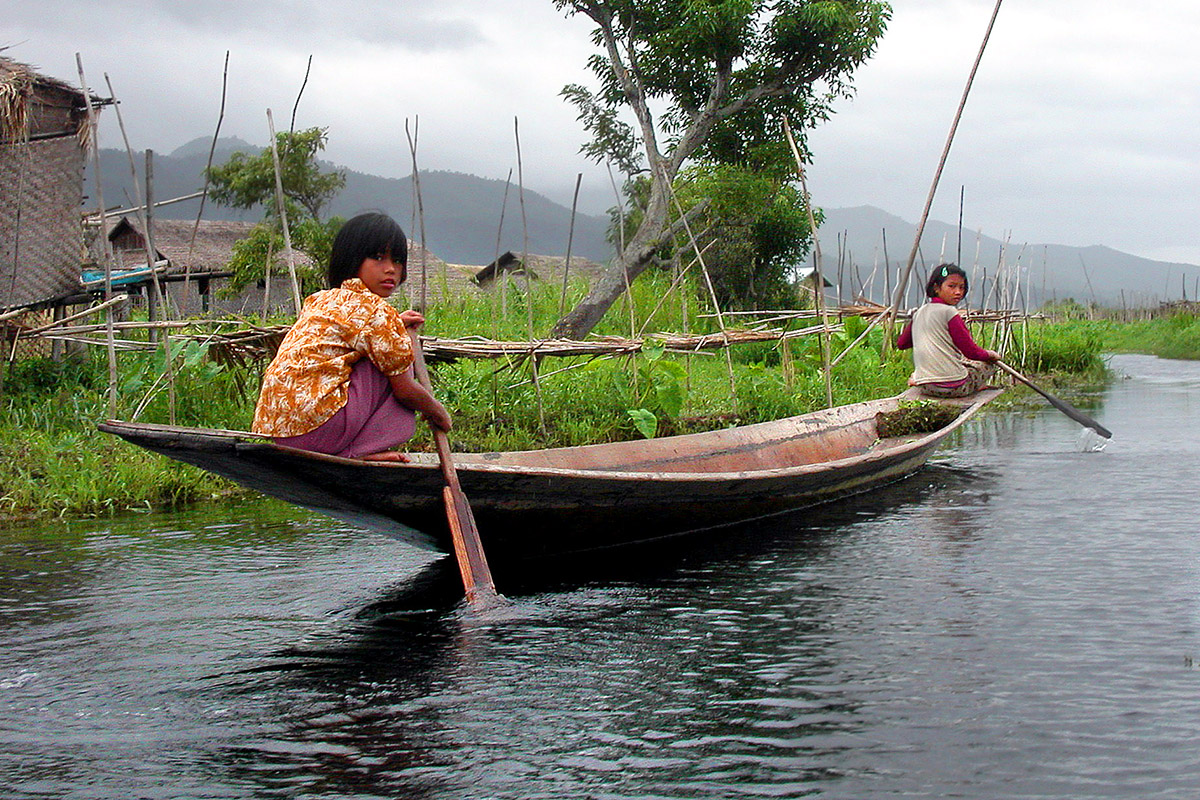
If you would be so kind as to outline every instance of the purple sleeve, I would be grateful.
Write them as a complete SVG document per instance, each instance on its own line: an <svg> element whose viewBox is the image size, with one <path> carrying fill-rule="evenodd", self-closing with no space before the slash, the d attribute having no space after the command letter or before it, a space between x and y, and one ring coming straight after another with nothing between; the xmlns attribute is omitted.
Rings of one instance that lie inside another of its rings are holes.
<svg viewBox="0 0 1200 800"><path fill-rule="evenodd" d="M897 341L897 348L902 350L913 348L912 329L911 319L906 325L899 337Z"/></svg>
<svg viewBox="0 0 1200 800"><path fill-rule="evenodd" d="M955 315L949 320L948 327L950 336L954 344L962 353L968 359L987 362L993 360L988 351L978 346L973 339L961 316Z"/></svg>

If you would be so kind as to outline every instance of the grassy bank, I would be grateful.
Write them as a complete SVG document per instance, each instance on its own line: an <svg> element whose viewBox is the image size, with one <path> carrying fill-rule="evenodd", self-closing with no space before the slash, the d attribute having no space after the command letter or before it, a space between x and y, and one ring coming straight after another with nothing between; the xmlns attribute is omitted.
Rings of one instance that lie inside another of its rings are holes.
<svg viewBox="0 0 1200 800"><path fill-rule="evenodd" d="M809 336L782 347L775 343L737 345L726 355L720 351L686 356L653 350L633 358L543 359L536 384L528 363L464 360L432 367L437 391L455 416L454 446L469 451L543 448L696 431L779 418L824 407L825 392L818 338ZM0 514L12 517L75 516L171 506L230 493L232 486L203 472L141 450L96 430L95 423L107 416L107 364L98 349L81 359L60 364L41 359L15 363L6 377L0 433ZM163 379L162 351L121 354L118 418L168 424L173 404L176 425L244 429L250 425L261 367L222 367L207 359L203 347L178 345L173 391ZM531 315L534 335L544 335L558 315L559 293L547 287L535 291L531 310L521 291L455 300L428 312L427 334L445 337L481 336L523 340L529 336ZM1031 325L1015 332L1007 361L1035 373L1056 372L1095 376L1103 373L1100 334L1094 329L1073 323L1061 325ZM834 403L843 404L901 392L911 368L908 355L894 352L881 363L881 332L877 330L836 368L833 380ZM699 315L696 300L665 302L647 324L644 319L669 289L666 276L644 276L635 287L633 313L636 329L701 332L714 330L715 321ZM628 336L631 328L629 307L616 306L596 333ZM865 326L853 318L833 341L834 353L845 347ZM412 449L431 449L428 432L421 425ZM985 342L992 332L976 331Z"/></svg>
<svg viewBox="0 0 1200 800"><path fill-rule="evenodd" d="M1132 352L1156 355L1164 358L1194 360L1200 359L1200 319L1191 313L1180 313L1169 317L1124 323L1105 321L1090 323L1104 343L1105 350L1115 352Z"/></svg>

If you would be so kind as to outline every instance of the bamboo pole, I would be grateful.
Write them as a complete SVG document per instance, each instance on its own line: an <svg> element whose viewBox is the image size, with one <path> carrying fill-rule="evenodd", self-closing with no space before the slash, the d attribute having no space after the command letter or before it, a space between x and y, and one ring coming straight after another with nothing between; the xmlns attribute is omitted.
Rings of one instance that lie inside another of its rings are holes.
<svg viewBox="0 0 1200 800"><path fill-rule="evenodd" d="M189 242L187 261L184 266L185 274L183 293L185 303L190 294L190 284L191 268L199 225L204 211L210 179L210 174L221 127L225 112L227 93L229 57L231 53L227 50L225 55L220 106L217 123L210 146L204 176L204 183L200 198L199 208L193 226ZM268 259L267 270L265 274L269 282L270 259ZM266 306L264 300L264 321L266 313Z"/></svg>
<svg viewBox="0 0 1200 800"><path fill-rule="evenodd" d="M886 320L882 354L885 359L892 346L893 325L906 291L911 273L920 250L920 243L938 185L971 88L991 34L1003 0L997 0L977 56L971 70L945 144L918 226L913 246L903 273L899 278L893 300L887 312L876 317L855 341L842 351L832 363L833 367L860 342L864 340L873 328L881 321Z"/></svg>
<svg viewBox="0 0 1200 800"><path fill-rule="evenodd" d="M616 201L616 207L618 218L618 259L623 256L625 249L625 199L618 189L611 166L611 162L606 162L610 182ZM622 271L625 288L626 305L630 321L631 336L637 330L635 306L627 271Z"/></svg>
<svg viewBox="0 0 1200 800"><path fill-rule="evenodd" d="M427 252L424 221L423 198L421 193L417 154L417 142L419 135L419 117L415 117L412 131L410 132L408 120L405 120L405 132L409 147L412 164L413 188L415 200L415 211L419 225L419 240L421 248L421 278L419 302L416 309L423 314L426 310L428 303Z"/></svg>
<svg viewBox="0 0 1200 800"><path fill-rule="evenodd" d="M148 253L157 255L153 231L153 150L147 149L145 155L146 202L147 206L145 215L146 229L146 242ZM176 425L176 407L177 403L174 364L174 355L171 348L170 336L168 332L163 338L164 371L168 384L168 394L169 424ZM157 276L157 270L151 262L151 267L155 293L163 307L164 318L169 317L166 300Z"/></svg>
<svg viewBox="0 0 1200 800"><path fill-rule="evenodd" d="M268 244L266 262L264 266L264 282L263 303L261 313L261 319L264 324L268 321L270 309L271 285L271 273L274 263L273 242L273 238L268 240Z"/></svg>
<svg viewBox="0 0 1200 800"><path fill-rule="evenodd" d="M803 162L791 131L789 121L784 117L783 122L784 132L795 161L797 172L800 180L814 246L814 297L816 308L821 317L823 326L826 330L821 339L822 363L827 407L833 407L832 378L832 366L830 356L829 322L824 303L824 281L821 268L821 252L818 233L810 195L807 189Z"/></svg>
<svg viewBox="0 0 1200 800"><path fill-rule="evenodd" d="M565 307L568 287L570 264L579 193L583 174L578 172L574 191L569 226L568 239L564 267L559 309L559 318L565 315Z"/></svg>
<svg viewBox="0 0 1200 800"><path fill-rule="evenodd" d="M495 254L492 264L495 268L493 274L493 282L498 288L501 276L499 263L503 228L509 191L511 186L512 172L510 168L506 179L500 214L495 250ZM494 337L498 335L498 325L496 309L496 299L494 291L491 305L492 317L492 329Z"/></svg>
<svg viewBox="0 0 1200 800"><path fill-rule="evenodd" d="M306 70L292 110L289 130L290 134L295 132L295 124L298 107L310 76L312 61L313 57L311 53L307 60Z"/></svg>
<svg viewBox="0 0 1200 800"><path fill-rule="evenodd" d="M146 183L146 206L142 219L144 226L144 235L147 259L147 265L150 269L153 292L156 304L161 307L164 320L170 318L168 302L159 279L157 266L158 256L153 230L153 153L152 149L147 149L144 156L145 160L144 176ZM154 319L154 314L149 314L150 319Z"/></svg>
<svg viewBox="0 0 1200 800"><path fill-rule="evenodd" d="M528 337L531 342L535 340L533 312L533 290L530 276L527 215L524 197L523 174L523 163L520 140L519 119L514 116L514 138L517 162L518 186L518 197L522 223L522 269L525 279ZM532 355L529 360L538 408L539 427L544 437L547 433L544 406L540 382L538 378L538 358Z"/></svg>
<svg viewBox="0 0 1200 800"><path fill-rule="evenodd" d="M107 309L111 306L128 302L128 295L119 295L105 301L99 305L95 306L32 330L23 333L26 338L37 335L49 330L66 325L66 323L94 314Z"/></svg>
<svg viewBox="0 0 1200 800"><path fill-rule="evenodd" d="M97 199L99 204L100 228L100 236L103 243L105 259L105 280L104 287L106 303L112 299L112 278L113 256L111 243L108 237L107 220L103 198L102 181L98 149L98 129L95 109L91 100L91 93L85 78L81 55L76 52L76 59L80 81L86 107ZM109 415L115 418L117 411L117 365L113 330L112 305L107 305L106 310L107 355L109 371L108 404Z"/></svg>
<svg viewBox="0 0 1200 800"><path fill-rule="evenodd" d="M275 175L275 190L277 211L282 229L285 247L287 251L287 261L295 313L298 318L302 308L301 294L295 266L295 256L291 241L283 189L281 167L277 144L277 139L271 109L267 108L267 115L271 144L271 149Z"/></svg>
<svg viewBox="0 0 1200 800"><path fill-rule="evenodd" d="M889 313L885 315L885 335L883 345L884 355L888 352L892 344L893 322L901 302L919 251L921 240L947 159L971 89L1003 1L997 0L984 36L968 78L944 146L926 201L917 229L910 255L893 303Z"/></svg>
<svg viewBox="0 0 1200 800"><path fill-rule="evenodd" d="M150 270L152 281L152 293L147 302L147 312L150 320L154 320L158 306L165 306L156 268L157 254L152 245L152 233L150 229L151 210L150 206L152 201L147 193L144 200L135 164L132 150L123 121L123 116L110 79L107 73L103 73L109 92L127 156L134 193L134 199L138 208L137 215L142 228L145 247L147 266ZM146 150L146 165L149 170L151 151ZM147 191L150 184L150 178L147 174ZM164 317L169 316L164 308Z"/></svg>
<svg viewBox="0 0 1200 800"><path fill-rule="evenodd" d="M729 337L723 314L708 270L703 257L703 253L688 221L688 217L681 205L664 168L661 164L664 182L673 201L701 269L724 341L729 342ZM740 405L738 400L736 380L728 345L724 349L734 414L740 413Z"/></svg>
<svg viewBox="0 0 1200 800"><path fill-rule="evenodd" d="M882 228L882 244L884 259L884 288L885 292L884 297L884 301L885 305L889 302L892 296L892 290L891 267L888 254L886 232L886 228Z"/></svg>

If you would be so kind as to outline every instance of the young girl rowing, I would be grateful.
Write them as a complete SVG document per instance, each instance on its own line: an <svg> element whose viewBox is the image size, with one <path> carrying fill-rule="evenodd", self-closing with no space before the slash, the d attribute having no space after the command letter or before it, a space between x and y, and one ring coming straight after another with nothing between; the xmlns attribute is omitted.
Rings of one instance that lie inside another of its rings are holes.
<svg viewBox="0 0 1200 800"><path fill-rule="evenodd" d="M367 213L346 221L334 240L327 275L328 288L306 298L302 312L265 372L252 430L272 437L277 444L350 458L406 462L408 457L391 450L414 435L416 410L421 412L431 424L443 430L451 429L451 418L444 406L416 381L412 373L413 353L409 333L425 321L417 311L399 311L385 301L406 278L407 238L398 224L385 214Z"/></svg>
<svg viewBox="0 0 1200 800"><path fill-rule="evenodd" d="M955 264L941 264L934 268L925 289L930 302L918 309L900 336L897 345L901 349L913 348L914 371L908 383L918 387L922 394L934 397L963 397L985 389L995 372L991 363L1000 359L999 353L980 347L975 343L956 307L969 290L966 273Z"/></svg>

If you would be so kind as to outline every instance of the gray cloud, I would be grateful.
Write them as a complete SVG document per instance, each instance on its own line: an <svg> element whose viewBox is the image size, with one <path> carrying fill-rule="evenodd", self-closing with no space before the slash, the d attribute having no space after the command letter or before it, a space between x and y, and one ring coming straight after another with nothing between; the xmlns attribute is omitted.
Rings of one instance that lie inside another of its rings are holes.
<svg viewBox="0 0 1200 800"><path fill-rule="evenodd" d="M422 166L503 178L515 164L513 118L520 117L527 184L569 201L576 171L585 173L584 192L608 204L608 176L577 155L584 134L557 92L567 81L590 81L583 67L592 49L585 20L564 18L550 0L409 0L327 3L266 0L257 3L45 0L39 3L11 3L0 25L0 45L23 42L8 53L73 82L75 50L82 52L93 86L108 72L116 85L135 146L167 150L211 131L219 101L222 57L231 50L230 93L224 133L265 142L265 107L275 108L277 119L290 113L310 53L315 59L297 123L330 127L330 156L366 173L407 174L404 120L420 115ZM1200 121L1195 75L1200 75L1200 7L1191 0L1154 0L1133 10L1128 5L1058 0L1039 4L1005 4L999 18L946 167L933 215L956 220L959 188L966 186L966 225L998 237L1012 230L1014 239L1079 244L1101 243L1145 253L1200 247L1196 226L1200 153L1194 144ZM857 96L837 104L833 118L811 133L810 187L818 203L831 206L873 204L914 221L921 211L944 139L994 0L906 0L895 4L894 19L876 57L856 75Z"/></svg>
<svg viewBox="0 0 1200 800"><path fill-rule="evenodd" d="M349 48L358 43L388 44L417 52L452 49L476 45L485 39L477 23L464 13L455 13L456 2L432 3L410 0L329 3L312 1L260 0L250 3L239 0L206 0L202 2L172 2L168 0L109 0L103 3L85 0L42 0L37 3L20 3L6 11L5 28L35 31L52 29L58 36L77 35L79 48L87 48L100 37L120 37L120 30L143 30L150 37L230 37L247 41L283 41L290 47L344 46Z"/></svg>

